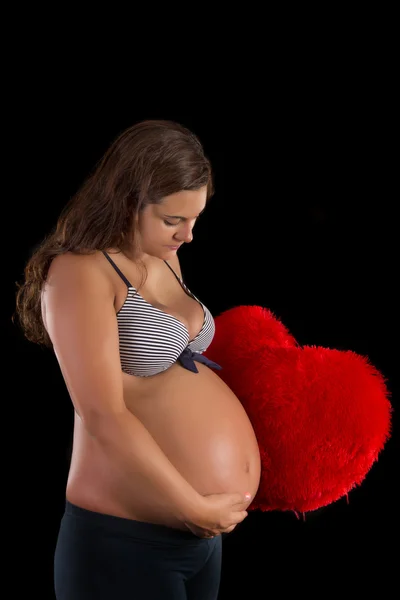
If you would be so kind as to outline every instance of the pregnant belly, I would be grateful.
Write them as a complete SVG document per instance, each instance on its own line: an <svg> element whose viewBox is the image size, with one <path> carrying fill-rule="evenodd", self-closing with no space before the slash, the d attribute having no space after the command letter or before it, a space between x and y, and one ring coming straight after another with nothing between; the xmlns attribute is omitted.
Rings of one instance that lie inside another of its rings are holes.
<svg viewBox="0 0 400 600"><path fill-rule="evenodd" d="M203 365L196 363L199 373L195 374L176 365L159 376L150 379L144 387L139 400L136 394L130 394L129 383L126 387L125 399L127 406L142 422L174 465L199 493L204 494L232 491L250 492L253 498L259 486L261 464L258 445L252 426L244 409L239 400L215 372Z"/></svg>
<svg viewBox="0 0 400 600"><path fill-rule="evenodd" d="M253 499L260 483L261 465L258 444L251 424L243 407L235 395L216 373L204 365L197 363L199 373L192 373L177 364L159 375L140 381L128 375L123 375L124 397L127 408L142 422L171 462L200 495L227 492L250 493ZM151 488L139 478L133 476L127 489L126 482L121 480L113 466L96 446L77 416L74 437L74 446L67 488L67 498L82 507L119 516L169 525L173 527L185 528L173 515L161 507Z"/></svg>

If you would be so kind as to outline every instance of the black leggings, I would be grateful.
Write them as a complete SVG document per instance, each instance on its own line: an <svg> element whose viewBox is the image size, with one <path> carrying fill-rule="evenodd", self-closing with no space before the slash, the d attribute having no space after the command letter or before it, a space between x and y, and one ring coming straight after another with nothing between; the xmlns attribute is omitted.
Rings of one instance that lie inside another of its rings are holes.
<svg viewBox="0 0 400 600"><path fill-rule="evenodd" d="M54 581L57 600L217 600L220 583L222 551L222 535L209 539L197 537L189 531L183 531L162 525L127 519L90 511L67 502L61 522L54 557Z"/></svg>

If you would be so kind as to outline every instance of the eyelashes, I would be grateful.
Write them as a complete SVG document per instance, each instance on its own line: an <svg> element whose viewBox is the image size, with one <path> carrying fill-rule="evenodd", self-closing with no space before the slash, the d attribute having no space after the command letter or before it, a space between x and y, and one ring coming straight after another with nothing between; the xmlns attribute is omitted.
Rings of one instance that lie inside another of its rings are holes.
<svg viewBox="0 0 400 600"><path fill-rule="evenodd" d="M163 220L164 224L167 226L171 227L175 227L179 225L180 223L181 222L176 223L172 223L166 220ZM195 225L198 221L201 215L195 219Z"/></svg>

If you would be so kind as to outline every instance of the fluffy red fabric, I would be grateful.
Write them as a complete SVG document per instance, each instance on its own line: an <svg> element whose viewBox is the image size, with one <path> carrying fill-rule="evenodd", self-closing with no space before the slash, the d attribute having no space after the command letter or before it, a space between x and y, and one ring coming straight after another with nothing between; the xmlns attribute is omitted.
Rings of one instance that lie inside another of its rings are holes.
<svg viewBox="0 0 400 600"><path fill-rule="evenodd" d="M262 463L260 487L248 510L290 510L302 512L311 511L336 501L362 482L390 436L391 406L384 377L366 358L353 352L313 346L300 346L279 319L269 310L259 306L240 306L227 310L215 318L216 330L214 340L204 355L224 367L218 374L236 394L247 412L258 440Z"/></svg>

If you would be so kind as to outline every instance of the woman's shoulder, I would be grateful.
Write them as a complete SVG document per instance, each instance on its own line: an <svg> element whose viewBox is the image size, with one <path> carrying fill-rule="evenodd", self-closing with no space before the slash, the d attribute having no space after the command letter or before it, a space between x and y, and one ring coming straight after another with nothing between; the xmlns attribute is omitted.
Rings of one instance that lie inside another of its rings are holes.
<svg viewBox="0 0 400 600"><path fill-rule="evenodd" d="M113 305L115 297L113 283L101 262L101 253L97 251L89 254L66 252L57 256L52 260L41 295L42 315L47 331L46 318L47 312L56 310L58 314L70 314L72 307L79 307L79 314L85 315L96 310L102 310L106 307Z"/></svg>
<svg viewBox="0 0 400 600"><path fill-rule="evenodd" d="M52 285L61 285L74 282L78 285L85 281L89 281L101 285L111 285L112 282L102 259L103 256L101 252L96 250L89 253L81 253L68 251L53 258L49 268L46 283Z"/></svg>

